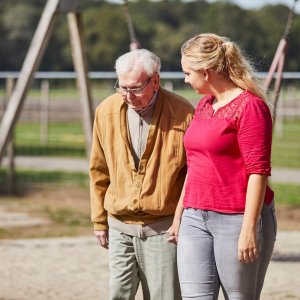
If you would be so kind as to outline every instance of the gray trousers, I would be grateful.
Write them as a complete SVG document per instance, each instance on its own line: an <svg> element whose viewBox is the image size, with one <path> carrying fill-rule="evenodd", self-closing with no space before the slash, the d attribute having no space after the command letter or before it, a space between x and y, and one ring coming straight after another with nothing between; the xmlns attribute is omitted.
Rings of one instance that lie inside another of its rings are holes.
<svg viewBox="0 0 300 300"><path fill-rule="evenodd" d="M109 300L134 300L140 282L142 286L144 300L177 300L181 299L180 288L178 278L176 259L176 245L170 243L166 241L168 234L164 233L142 238L126 234L111 228L109 230L109 268L110 272L109 289Z"/></svg>

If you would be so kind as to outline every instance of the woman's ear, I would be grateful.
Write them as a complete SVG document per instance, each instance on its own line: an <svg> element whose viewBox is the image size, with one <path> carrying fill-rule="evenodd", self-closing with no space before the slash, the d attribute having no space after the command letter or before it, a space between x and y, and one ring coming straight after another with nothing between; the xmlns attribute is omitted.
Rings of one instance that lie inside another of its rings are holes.
<svg viewBox="0 0 300 300"><path fill-rule="evenodd" d="M208 81L209 75L208 71L206 70L204 70L203 73L203 77L205 81Z"/></svg>

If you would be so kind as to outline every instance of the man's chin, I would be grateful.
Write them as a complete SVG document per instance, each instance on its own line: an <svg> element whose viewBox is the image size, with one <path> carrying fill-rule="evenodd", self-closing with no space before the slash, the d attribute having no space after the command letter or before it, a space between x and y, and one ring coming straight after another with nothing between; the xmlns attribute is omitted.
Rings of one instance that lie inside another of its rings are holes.
<svg viewBox="0 0 300 300"><path fill-rule="evenodd" d="M139 105L135 105L131 103L128 103L127 101L128 106L132 109L138 111L143 109L144 108Z"/></svg>

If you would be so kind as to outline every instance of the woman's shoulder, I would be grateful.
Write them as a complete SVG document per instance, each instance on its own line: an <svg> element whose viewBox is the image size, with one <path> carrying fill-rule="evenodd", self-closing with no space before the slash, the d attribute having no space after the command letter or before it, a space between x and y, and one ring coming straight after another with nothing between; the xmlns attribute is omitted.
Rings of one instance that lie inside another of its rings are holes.
<svg viewBox="0 0 300 300"><path fill-rule="evenodd" d="M270 111L269 107L265 100L258 96L248 91L245 91L241 97L245 99L241 99L242 101L243 103L244 101L245 110L249 111L254 110L252 111L262 110L267 112L271 112Z"/></svg>
<svg viewBox="0 0 300 300"><path fill-rule="evenodd" d="M241 100L238 105L238 108L236 112L234 117L238 120L248 120L250 123L252 119L253 120L259 122L261 121L259 120L264 120L270 123L271 125L272 121L272 118L270 109L268 105L265 100L264 100L260 97L248 91L245 91L241 96Z"/></svg>

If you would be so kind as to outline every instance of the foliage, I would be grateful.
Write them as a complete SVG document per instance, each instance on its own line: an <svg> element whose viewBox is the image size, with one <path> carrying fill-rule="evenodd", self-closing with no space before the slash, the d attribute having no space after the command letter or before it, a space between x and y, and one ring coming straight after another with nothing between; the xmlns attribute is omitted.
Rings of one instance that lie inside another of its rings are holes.
<svg viewBox="0 0 300 300"><path fill-rule="evenodd" d="M179 56L181 44L190 37L201 32L213 32L227 36L238 43L245 51L259 70L264 71L268 70L280 39L284 31L289 9L286 5L267 5L258 10L249 10L243 9L228 1L217 1L210 4L204 0L194 1L164 0L158 1L141 0L130 2L129 8L132 18L136 35L142 46L155 52L162 58L162 69L168 71L180 70ZM128 51L130 41L123 6L102 0L97 1L79 0L82 11L86 51L90 70L105 71L113 71L115 59L121 54ZM0 70L20 70L22 64L45 4L45 0L1 0L0 7ZM63 13L58 18L51 38L41 65L41 70L72 70L73 66L71 57L67 18ZM300 47L300 16L296 14L291 31L286 66L286 71L296 71L300 69L300 56L298 55Z"/></svg>

